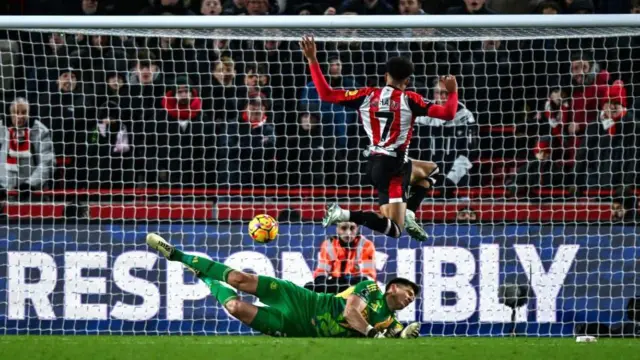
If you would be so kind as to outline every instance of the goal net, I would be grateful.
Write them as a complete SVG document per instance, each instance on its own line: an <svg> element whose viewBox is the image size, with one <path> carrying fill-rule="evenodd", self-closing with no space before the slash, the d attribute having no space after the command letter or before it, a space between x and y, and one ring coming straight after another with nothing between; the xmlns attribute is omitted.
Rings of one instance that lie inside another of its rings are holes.
<svg viewBox="0 0 640 360"><path fill-rule="evenodd" d="M244 27L221 20L226 25L192 28L181 19L174 26L156 18L100 18L82 28L73 17L66 23L39 25L0 20L0 84L3 108L0 130L0 176L4 217L0 226L0 334L256 334L226 313L204 283L193 277L181 264L164 260L145 245L145 234L155 231L186 252L202 254L237 269L281 278L317 291L342 291L362 278L374 278L381 286L397 276L413 280L422 287L415 302L397 314L400 322L422 322L421 334L437 336L571 336L581 332L624 333L633 319L640 294L635 192L638 175L637 99L640 50L638 23L605 26L560 15L556 25L534 16L543 25L520 27L510 19L501 19L510 26L493 26L481 15L475 25L433 16L433 23L381 25L350 17L331 20L308 17L313 29L291 25L288 17L244 21ZM409 153L411 159L436 162L441 171L416 215L430 236L428 240L393 239L345 224L324 229L320 224L326 204L334 201L351 210L378 210L376 193L366 175L368 141L355 110L320 101L297 43L308 32L316 37L320 64L331 87L347 90L384 85L385 61L394 56L410 57L416 69L408 87L433 103L444 103L449 95L438 77L453 73L459 82L460 106L453 122L426 117L417 118ZM263 212L280 220L280 235L274 243L253 243L247 232L248 220ZM255 298L240 298L261 305Z"/></svg>

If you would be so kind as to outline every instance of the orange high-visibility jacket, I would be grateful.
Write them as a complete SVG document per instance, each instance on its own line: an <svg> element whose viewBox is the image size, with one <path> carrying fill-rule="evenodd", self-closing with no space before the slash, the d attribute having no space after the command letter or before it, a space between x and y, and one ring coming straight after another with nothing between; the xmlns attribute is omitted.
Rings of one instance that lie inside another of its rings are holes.
<svg viewBox="0 0 640 360"><path fill-rule="evenodd" d="M376 279L375 256L375 247L372 241L367 239L362 236L358 236L354 241L351 247L347 248L343 247L337 237L333 237L324 241L321 246L318 265L314 273L314 278L321 275L339 277L344 275L361 276L366 276L372 279Z"/></svg>

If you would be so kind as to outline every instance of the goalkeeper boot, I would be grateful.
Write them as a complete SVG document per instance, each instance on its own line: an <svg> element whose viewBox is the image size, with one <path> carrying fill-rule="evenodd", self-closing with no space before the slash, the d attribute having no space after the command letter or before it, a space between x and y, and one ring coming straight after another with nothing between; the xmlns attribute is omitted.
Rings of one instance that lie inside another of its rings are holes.
<svg viewBox="0 0 640 360"><path fill-rule="evenodd" d="M175 250L175 247L168 242L160 236L154 233L149 233L146 238L147 244L152 248L160 252L165 258L170 259L170 257Z"/></svg>
<svg viewBox="0 0 640 360"><path fill-rule="evenodd" d="M342 208L336 203L331 203L327 208L326 212L322 221L323 227L327 227L332 224L335 224L341 222L347 221L349 220L348 216Z"/></svg>
<svg viewBox="0 0 640 360"><path fill-rule="evenodd" d="M407 208L405 218L405 228L408 234L413 238L419 241L424 241L428 239L428 235L421 225L416 222L415 213Z"/></svg>

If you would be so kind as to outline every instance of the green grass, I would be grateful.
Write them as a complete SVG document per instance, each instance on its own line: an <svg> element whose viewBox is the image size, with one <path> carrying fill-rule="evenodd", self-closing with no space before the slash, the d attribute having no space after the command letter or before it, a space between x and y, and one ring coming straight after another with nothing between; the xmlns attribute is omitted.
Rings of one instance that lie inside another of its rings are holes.
<svg viewBox="0 0 640 360"><path fill-rule="evenodd" d="M301 360L313 359L326 360L356 359L365 360L446 359L537 360L634 359L640 359L640 339L601 339L596 343L576 343L574 339L568 338L424 338L413 340L326 339L289 339L264 337L200 336L125 337L117 336L2 336L0 340L0 359L95 360L107 359L118 360L132 359L137 360L165 359L186 360L241 360L245 359L258 360L280 359Z"/></svg>

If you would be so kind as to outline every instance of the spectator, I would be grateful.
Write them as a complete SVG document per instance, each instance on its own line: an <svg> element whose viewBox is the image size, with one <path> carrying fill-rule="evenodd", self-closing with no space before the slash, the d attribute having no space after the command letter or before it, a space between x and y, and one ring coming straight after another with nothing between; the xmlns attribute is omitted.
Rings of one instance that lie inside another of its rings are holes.
<svg viewBox="0 0 640 360"><path fill-rule="evenodd" d="M220 2L223 0L202 0L199 9L199 13L202 15L221 15L223 11L222 3Z"/></svg>
<svg viewBox="0 0 640 360"><path fill-rule="evenodd" d="M137 59L133 68L130 70L127 82L129 86L132 100L131 108L134 113L133 119L140 120L152 119L155 114L155 110L159 107L159 102L165 92L164 84L174 81L169 77L164 75L157 63L156 57L153 53L142 50L137 53Z"/></svg>
<svg viewBox="0 0 640 360"><path fill-rule="evenodd" d="M539 140L533 151L535 158L529 161L524 165L517 169L516 174L506 181L507 188L512 195L517 196L521 196L529 198L534 196L532 190L541 186L548 186L561 185L564 181L564 173L562 168L554 157L552 138L544 137Z"/></svg>
<svg viewBox="0 0 640 360"><path fill-rule="evenodd" d="M259 98L267 98L269 94L268 90L265 86L268 82L268 74L264 66L255 64L247 64L245 67L245 73L243 79L243 86L238 86L237 93L238 100L244 105L250 99L258 97Z"/></svg>
<svg viewBox="0 0 640 360"><path fill-rule="evenodd" d="M234 61L243 62L246 55L242 50L242 41L222 38L212 39L211 43L207 43L201 42L199 44L205 44L209 50L209 58L212 61L225 56L231 57ZM196 44L199 43L197 40Z"/></svg>
<svg viewBox="0 0 640 360"><path fill-rule="evenodd" d="M611 218L613 222L635 222L637 219L637 200L634 194L630 193L623 188L617 190L615 196L612 201L611 206Z"/></svg>
<svg viewBox="0 0 640 360"><path fill-rule="evenodd" d="M11 190L16 189L22 192L21 195L28 195L31 190L41 190L47 186L52 174L54 162L54 151L50 131L42 122L31 116L28 101L23 98L18 98L10 104L10 120L0 124L0 189Z"/></svg>
<svg viewBox="0 0 640 360"><path fill-rule="evenodd" d="M271 12L271 5L268 0L246 0L246 15L268 15L273 12Z"/></svg>
<svg viewBox="0 0 640 360"><path fill-rule="evenodd" d="M457 211L456 216L456 221L459 223L472 223L477 221L478 219L477 213L469 206L465 206Z"/></svg>
<svg viewBox="0 0 640 360"><path fill-rule="evenodd" d="M87 86L83 89L79 71L71 67L63 67L58 70L57 82L49 92L41 94L39 103L40 119L51 131L55 153L66 157L72 164L65 171L66 185L72 187L82 187L86 185L87 173L87 154L86 150L88 121L94 119L96 114L95 103L95 98L92 94L93 90Z"/></svg>
<svg viewBox="0 0 640 360"><path fill-rule="evenodd" d="M221 133L227 134L227 138L220 148L221 158L227 160L219 163L218 171L229 177L228 182L218 178L218 183L228 183L232 186L247 185L275 185L275 148L276 142L275 131L268 112L268 104L266 100L261 98L252 98L247 102L237 120L227 125L227 130Z"/></svg>
<svg viewBox="0 0 640 360"><path fill-rule="evenodd" d="M604 104L597 121L586 125L585 136L576 155L575 178L575 183L580 189L588 185L597 186L609 186L630 185L625 183L625 168L625 162L630 165L629 173L635 172L635 167L637 143L635 137L637 133L634 112L627 109L627 100L626 91L621 81L616 81L609 89L609 96Z"/></svg>
<svg viewBox="0 0 640 360"><path fill-rule="evenodd" d="M150 5L141 11L139 15L163 15L167 14L176 15L196 15L195 13L188 9L183 5L182 0L154 0L154 4Z"/></svg>
<svg viewBox="0 0 640 360"><path fill-rule="evenodd" d="M238 98L236 92L236 80L235 63L229 56L224 56L213 63L212 71L206 72L201 81L203 108L207 118L218 124L225 123L227 119L236 119L238 112Z"/></svg>
<svg viewBox="0 0 640 360"><path fill-rule="evenodd" d="M246 12L246 5L248 0L226 0L224 4L224 15L236 15L245 14Z"/></svg>
<svg viewBox="0 0 640 360"><path fill-rule="evenodd" d="M388 4L385 0L346 0L343 4L339 12L344 14L349 13L355 13L361 15L378 15L393 14L394 10L392 6Z"/></svg>
<svg viewBox="0 0 640 360"><path fill-rule="evenodd" d="M111 100L101 106L92 134L89 138L90 148L89 152L90 156L89 162L90 176L91 187L116 188L131 187L134 182L132 149L133 145L130 121L122 116L128 112L121 108L119 102Z"/></svg>
<svg viewBox="0 0 640 360"><path fill-rule="evenodd" d="M422 8L422 0L399 0L398 5L398 10L399 14L404 15L416 15L425 14L425 12Z"/></svg>
<svg viewBox="0 0 640 360"><path fill-rule="evenodd" d="M286 136L279 137L277 173L279 174L278 183L309 185L335 184L335 178L329 179L335 172L335 165L336 155L331 138L323 138L322 133L322 126L320 122L320 115L313 109L301 108L298 112L296 125L287 126Z"/></svg>
<svg viewBox="0 0 640 360"><path fill-rule="evenodd" d="M96 84L97 87L96 92L96 104L103 104L113 102L117 103L122 109L130 112L131 100L129 96L130 90L126 82L126 73L124 69L118 68L114 65L107 65L105 71L104 80L101 84Z"/></svg>
<svg viewBox="0 0 640 360"><path fill-rule="evenodd" d="M592 55L583 51L572 54L571 71L571 88L568 94L557 89L551 92L551 96L545 107L545 117L549 122L551 135L561 139L565 150L563 158L569 161L575 160L575 148L583 141L586 125L597 120L598 114L608 96L609 89L608 84L609 73L605 70L600 71L600 67L593 59ZM569 95L569 99L565 100L565 95Z"/></svg>
<svg viewBox="0 0 640 360"><path fill-rule="evenodd" d="M464 5L462 6L452 7L447 10L447 14L458 15L468 14L481 15L487 15L494 14L496 12L486 7L485 0L464 0Z"/></svg>
<svg viewBox="0 0 640 360"><path fill-rule="evenodd" d="M630 13L635 14L640 14L640 0L633 0L631 4L631 6Z"/></svg>
<svg viewBox="0 0 640 360"><path fill-rule="evenodd" d="M427 117L420 117L416 119L417 124L424 125L418 129L418 140L415 146L419 150L426 149L430 152L430 160L436 163L444 177L437 182L452 190L464 184L463 180L468 181L468 175L473 166L469 158L477 145L477 131L474 116L463 104L459 103L457 113L452 121L444 121L439 119ZM441 79L435 79L433 86L433 102L440 105L444 105L448 98L448 93Z"/></svg>
<svg viewBox="0 0 640 360"><path fill-rule="evenodd" d="M543 1L538 4L535 11L537 14L552 15L556 15L561 13L562 12L562 8L560 7L556 1L548 0L550 1Z"/></svg>
<svg viewBox="0 0 640 360"><path fill-rule="evenodd" d="M301 97L301 101L304 105L319 107L322 115L322 122L324 126L324 136L335 136L337 145L343 148L346 144L347 126L356 121L356 112L341 106L328 103L324 103L319 100L319 96L313 82L309 82L303 90ZM329 60L329 83L332 88L354 89L360 86L349 76L342 75L342 63L339 58L334 57Z"/></svg>
<svg viewBox="0 0 640 360"><path fill-rule="evenodd" d="M327 8L326 8L324 12L323 11L323 15L336 15L337 13L336 7L331 6ZM351 14L347 14L345 11L344 15L357 15L357 13Z"/></svg>
<svg viewBox="0 0 640 360"><path fill-rule="evenodd" d="M192 86L187 77L178 77L174 85L166 93L161 102L161 108L157 113L154 121L147 121L145 126L146 144L149 150L146 155L149 161L147 181L156 184L170 184L174 186L202 186L205 182L205 176L209 158L204 147L209 144L209 139L213 134L213 127L202 111L202 100L199 96L198 91Z"/></svg>
<svg viewBox="0 0 640 360"><path fill-rule="evenodd" d="M81 4L81 11L79 15L107 15L103 13L99 13L99 1L97 0L80 0Z"/></svg>
<svg viewBox="0 0 640 360"><path fill-rule="evenodd" d="M320 249L317 268L314 272L314 283L305 284L305 288L318 292L329 293L338 293L343 291L359 282L367 280L376 280L375 255L376 250L373 242L360 235L358 225L352 222L342 222L337 224L337 236L333 236L323 242Z"/></svg>

